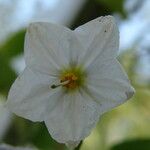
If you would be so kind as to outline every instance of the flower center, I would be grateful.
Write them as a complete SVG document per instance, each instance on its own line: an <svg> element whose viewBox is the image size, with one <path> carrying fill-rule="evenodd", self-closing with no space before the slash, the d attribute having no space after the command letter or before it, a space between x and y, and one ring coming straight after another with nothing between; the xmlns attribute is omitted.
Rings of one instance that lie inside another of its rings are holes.
<svg viewBox="0 0 150 150"><path fill-rule="evenodd" d="M54 84L50 87L53 89L57 87L61 86L67 90L74 90L82 86L83 86L85 79L85 73L80 69L82 68L72 68L70 69L65 69L61 71L59 79L59 83L58 84Z"/></svg>
<svg viewBox="0 0 150 150"><path fill-rule="evenodd" d="M62 83L64 83L66 80L66 84L62 85L65 87L69 89L75 89L78 85L79 87L78 83L78 79L79 80L77 75L71 72L72 73L68 73L64 75L63 75L60 81Z"/></svg>

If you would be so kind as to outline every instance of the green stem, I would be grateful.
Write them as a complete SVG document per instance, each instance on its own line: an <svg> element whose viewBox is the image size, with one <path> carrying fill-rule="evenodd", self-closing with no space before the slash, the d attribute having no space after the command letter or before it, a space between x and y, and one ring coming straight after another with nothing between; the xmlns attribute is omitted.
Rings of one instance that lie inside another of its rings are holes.
<svg viewBox="0 0 150 150"><path fill-rule="evenodd" d="M83 141L79 142L81 143L73 150L80 150L80 149L82 145Z"/></svg>

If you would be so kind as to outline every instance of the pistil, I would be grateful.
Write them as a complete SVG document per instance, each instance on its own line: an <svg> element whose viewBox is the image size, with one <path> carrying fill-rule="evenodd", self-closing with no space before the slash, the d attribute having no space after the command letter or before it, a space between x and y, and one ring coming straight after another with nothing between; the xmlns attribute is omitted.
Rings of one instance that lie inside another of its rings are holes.
<svg viewBox="0 0 150 150"><path fill-rule="evenodd" d="M59 84L55 84L51 85L51 88L54 89L60 86L63 86L69 83L69 79L68 81L60 82Z"/></svg>

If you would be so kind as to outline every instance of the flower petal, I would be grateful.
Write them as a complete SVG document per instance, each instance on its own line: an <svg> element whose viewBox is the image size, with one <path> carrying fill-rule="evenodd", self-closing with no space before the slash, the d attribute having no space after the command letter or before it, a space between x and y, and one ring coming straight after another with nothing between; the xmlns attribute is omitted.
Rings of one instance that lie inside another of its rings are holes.
<svg viewBox="0 0 150 150"><path fill-rule="evenodd" d="M67 142L66 145L69 149L73 149L79 145L80 141L76 141L74 142Z"/></svg>
<svg viewBox="0 0 150 150"><path fill-rule="evenodd" d="M59 103L55 108L54 110L49 112L47 116L45 116L45 122L48 129L53 138L57 141L61 143L66 143L66 145L77 146L76 142L77 143L83 139L90 134L91 130L95 125L99 118L99 112L98 114L99 105L90 98L84 91L79 91L81 92L73 93L67 93L62 96L59 101Z"/></svg>
<svg viewBox="0 0 150 150"><path fill-rule="evenodd" d="M83 47L82 47L79 41L75 35L74 32L67 28L62 26L55 25L51 23L42 22L38 22L36 23L32 23L28 29L27 32L25 40L25 56L26 64L35 68L46 73L51 71L54 75L56 71L62 68L62 66L66 66L72 61L78 60L77 59L78 55L78 51L81 50L81 52Z"/></svg>
<svg viewBox="0 0 150 150"><path fill-rule="evenodd" d="M119 45L119 33L115 20L112 16L104 16L106 17L101 17L91 21L79 27L74 31L80 40L81 42L87 50L83 55L82 57L83 57L82 61L85 62L85 66L87 66L97 59L101 59L101 61L112 58L116 57L118 51Z"/></svg>
<svg viewBox="0 0 150 150"><path fill-rule="evenodd" d="M134 90L130 83L126 74L121 67L121 66L117 60L115 59L110 59L112 60L108 60L104 63L100 65L98 62L92 64L88 70L87 89L88 91L101 106L101 113L108 111L113 108L121 104L133 96L134 92Z"/></svg>
<svg viewBox="0 0 150 150"><path fill-rule="evenodd" d="M18 77L12 86L9 93L8 99L6 103L6 107L8 107L10 111L11 111L18 115L31 120L34 121L43 121L43 120L47 105L49 105L49 103L53 103L53 99L51 97L61 89L52 90L51 91L50 86L55 79L50 76L42 74L33 70L29 68L26 68L22 74Z"/></svg>

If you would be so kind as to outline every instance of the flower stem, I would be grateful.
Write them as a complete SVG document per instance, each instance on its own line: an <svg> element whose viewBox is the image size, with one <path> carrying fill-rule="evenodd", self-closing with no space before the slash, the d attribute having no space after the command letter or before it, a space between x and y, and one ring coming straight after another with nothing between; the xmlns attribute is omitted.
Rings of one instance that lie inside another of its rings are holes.
<svg viewBox="0 0 150 150"><path fill-rule="evenodd" d="M80 150L80 149L82 145L83 141L81 141L79 145L78 144L78 148L77 146L74 150Z"/></svg>

